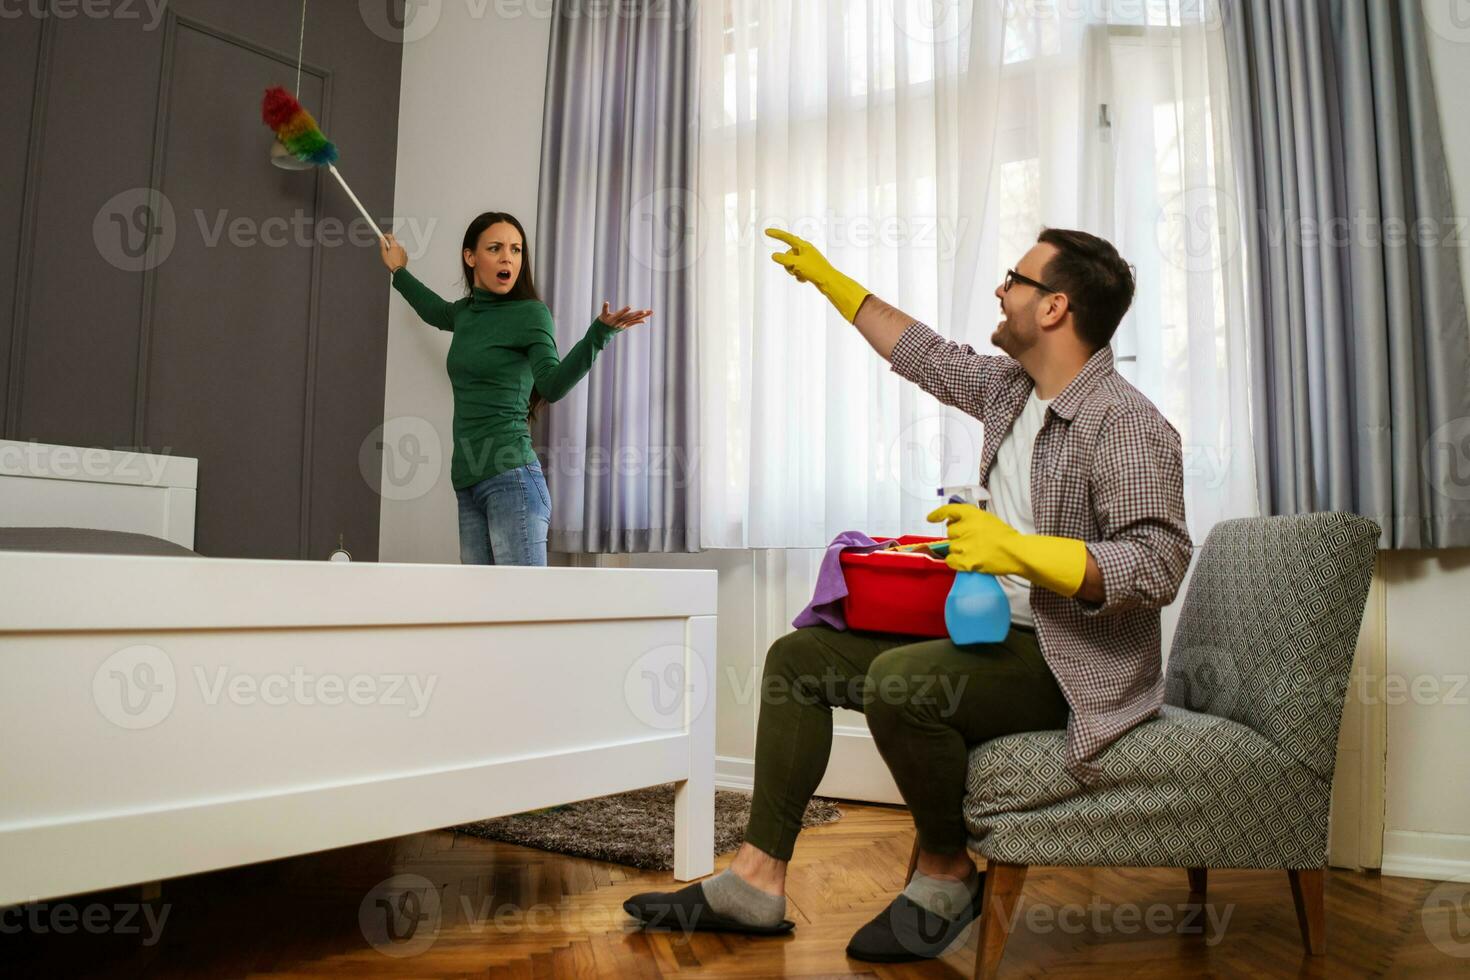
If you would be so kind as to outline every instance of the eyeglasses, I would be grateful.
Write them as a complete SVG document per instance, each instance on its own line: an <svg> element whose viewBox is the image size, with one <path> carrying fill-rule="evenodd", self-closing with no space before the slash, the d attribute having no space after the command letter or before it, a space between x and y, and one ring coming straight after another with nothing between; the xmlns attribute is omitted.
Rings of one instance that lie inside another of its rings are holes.
<svg viewBox="0 0 1470 980"><path fill-rule="evenodd" d="M1061 293L1062 291L1049 286L1044 283L1021 274L1013 269L1009 269L1006 274L1003 287L1003 292L1009 292L1012 286L1017 282L1031 286L1043 292L1050 293Z"/></svg>
<svg viewBox="0 0 1470 980"><path fill-rule="evenodd" d="M1067 295L1064 291L1051 287L1044 283L1021 274L1013 269L1008 269L1003 286L1003 292L1008 293L1013 285L1018 282L1032 287L1044 293ZM1078 312L1079 308L1068 295L1068 308L1074 312Z"/></svg>

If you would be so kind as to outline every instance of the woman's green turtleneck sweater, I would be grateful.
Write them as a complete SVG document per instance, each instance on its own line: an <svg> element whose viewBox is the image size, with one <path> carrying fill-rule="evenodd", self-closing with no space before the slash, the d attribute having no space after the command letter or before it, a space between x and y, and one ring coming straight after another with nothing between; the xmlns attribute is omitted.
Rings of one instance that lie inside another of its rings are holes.
<svg viewBox="0 0 1470 980"><path fill-rule="evenodd" d="M446 364L454 395L451 477L455 490L467 488L489 477L537 461L530 439L527 416L532 386L550 403L561 399L587 374L597 355L618 331L595 318L584 337L562 358L558 356L550 311L540 300L514 300L474 287L471 296L448 303L402 267L392 275L392 284L427 324L453 333Z"/></svg>

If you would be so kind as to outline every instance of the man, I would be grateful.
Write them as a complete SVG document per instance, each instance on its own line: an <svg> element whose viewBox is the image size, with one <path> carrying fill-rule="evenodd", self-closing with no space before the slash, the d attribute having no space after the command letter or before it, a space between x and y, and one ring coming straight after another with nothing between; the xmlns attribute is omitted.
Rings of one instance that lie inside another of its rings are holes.
<svg viewBox="0 0 1470 980"><path fill-rule="evenodd" d="M978 914L983 883L969 855L962 809L969 746L1007 733L1068 727L1066 767L1083 783L1097 779L1094 759L1118 736L1157 713L1163 694L1159 609L1174 600L1192 552L1184 512L1179 436L1151 403L1114 370L1110 341L1133 298L1134 274L1110 243L1083 232L1047 229L995 291L1004 315L991 341L1009 356L986 356L942 338L839 272L809 243L782 231L766 232L791 247L772 258L799 281L814 284L900 376L985 423L980 478L990 491L990 510L958 505L940 506L928 519L948 521L950 567L999 575L1011 605L1012 627L1003 643L960 646L948 641L808 627L780 638L767 655L758 728L752 810L745 842L727 871L677 892L636 895L624 907L646 925L777 934L793 928L785 914L784 877L807 802L825 772L832 739L832 707L864 710L873 737L915 819L920 849L915 877L887 909L855 934L846 951L856 959L893 962L937 956Z"/></svg>

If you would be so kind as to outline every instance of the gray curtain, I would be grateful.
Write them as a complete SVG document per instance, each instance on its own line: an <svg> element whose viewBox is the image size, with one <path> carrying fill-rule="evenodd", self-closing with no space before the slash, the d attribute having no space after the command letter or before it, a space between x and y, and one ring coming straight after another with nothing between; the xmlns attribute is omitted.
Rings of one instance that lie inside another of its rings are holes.
<svg viewBox="0 0 1470 980"><path fill-rule="evenodd" d="M558 347L564 352L581 337L603 302L653 310L653 318L614 337L584 382L562 400L541 410L535 433L553 500L549 549L567 552L670 552L699 550L698 377L694 322L695 183L697 140L697 8L695 0L624 0L614 3L558 0L553 21L545 100L535 255L537 283L556 321Z"/></svg>
<svg viewBox="0 0 1470 980"><path fill-rule="evenodd" d="M1470 545L1470 338L1460 260L1467 233L1454 210L1419 0L1225 0L1233 130L1238 146L1251 356L1252 417L1262 509L1270 515L1341 509L1371 518L1383 528L1382 548L1439 548Z"/></svg>

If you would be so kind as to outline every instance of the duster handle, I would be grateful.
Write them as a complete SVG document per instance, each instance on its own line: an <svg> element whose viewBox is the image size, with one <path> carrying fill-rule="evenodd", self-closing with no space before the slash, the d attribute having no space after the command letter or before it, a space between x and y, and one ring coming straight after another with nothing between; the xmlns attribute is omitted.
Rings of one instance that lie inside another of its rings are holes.
<svg viewBox="0 0 1470 980"><path fill-rule="evenodd" d="M328 164L327 167L362 215L378 236L384 245L388 245L386 237L377 224L351 189L334 164Z"/></svg>

